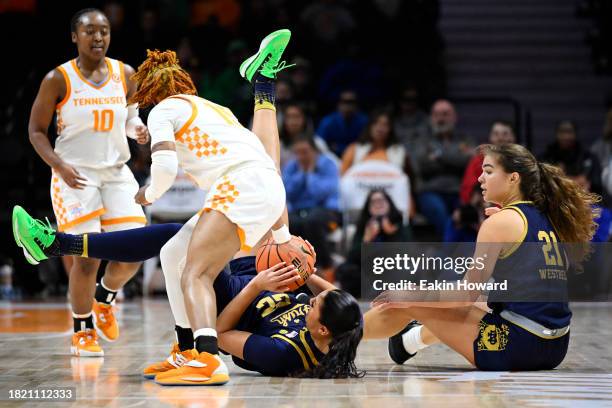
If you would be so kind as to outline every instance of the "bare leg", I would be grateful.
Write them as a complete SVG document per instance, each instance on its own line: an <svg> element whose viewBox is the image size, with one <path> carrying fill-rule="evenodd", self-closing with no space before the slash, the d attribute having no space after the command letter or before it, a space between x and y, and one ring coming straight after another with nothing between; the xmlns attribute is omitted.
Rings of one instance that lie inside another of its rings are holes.
<svg viewBox="0 0 612 408"><path fill-rule="evenodd" d="M103 278L105 287L113 291L117 291L123 287L139 270L141 263L139 262L135 263L115 262L108 262Z"/></svg>
<svg viewBox="0 0 612 408"><path fill-rule="evenodd" d="M473 365L475 364L473 346L473 342L477 338L479 327L479 323L486 312L479 308L474 306L461 307L463 308L450 309L419 307L411 307L405 310L406 313L423 323L426 328L443 343L462 355ZM426 340L423 335L422 340L427 344Z"/></svg>
<svg viewBox="0 0 612 408"><path fill-rule="evenodd" d="M190 325L194 332L203 328L216 328L216 300L213 283L216 278L225 265L229 262L240 248L240 241L235 224L231 223L222 213L213 210L202 215L195 227L188 247L186 263L181 279L181 287L184 295L187 314Z"/></svg>
<svg viewBox="0 0 612 408"><path fill-rule="evenodd" d="M410 321L415 320L407 309L388 309L384 310L380 308L372 308L364 314L364 332L363 339L367 340L388 338L395 335L405 328ZM421 331L421 339L426 345L431 345L441 342L425 325Z"/></svg>
<svg viewBox="0 0 612 408"><path fill-rule="evenodd" d="M89 314L92 310L92 304L95 292L97 271L101 261L96 259L73 257L73 264L70 272L69 289L73 312L80 315Z"/></svg>

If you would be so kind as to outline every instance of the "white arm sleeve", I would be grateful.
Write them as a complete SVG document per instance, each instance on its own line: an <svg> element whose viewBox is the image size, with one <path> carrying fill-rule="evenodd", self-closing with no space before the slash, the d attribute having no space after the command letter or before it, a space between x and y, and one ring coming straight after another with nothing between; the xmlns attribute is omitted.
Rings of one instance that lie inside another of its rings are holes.
<svg viewBox="0 0 612 408"><path fill-rule="evenodd" d="M154 152L151 156L152 160L151 169L151 182L144 193L146 200L150 203L152 203L162 196L173 184L177 174L178 168L178 160L176 152L172 150L162 150Z"/></svg>
<svg viewBox="0 0 612 408"><path fill-rule="evenodd" d="M131 104L127 107L128 109L128 114L126 122L126 135L132 139L136 139L136 126L145 126L139 116L138 104Z"/></svg>

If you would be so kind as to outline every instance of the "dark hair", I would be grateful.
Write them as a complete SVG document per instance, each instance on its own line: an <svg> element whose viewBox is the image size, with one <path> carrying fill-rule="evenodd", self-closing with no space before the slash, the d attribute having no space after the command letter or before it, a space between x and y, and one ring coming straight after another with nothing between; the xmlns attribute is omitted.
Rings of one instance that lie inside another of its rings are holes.
<svg viewBox="0 0 612 408"><path fill-rule="evenodd" d="M385 142L385 147L388 147L398 143L398 141L394 131L393 122L393 117L389 111L385 110L374 110L370 115L368 123L361 134L357 142L361 144L372 143L371 132L371 128L380 117L385 116L389 119L389 133L387 138Z"/></svg>
<svg viewBox="0 0 612 408"><path fill-rule="evenodd" d="M494 155L501 167L508 173L517 172L521 175L520 190L524 198L533 202L536 207L544 214L548 216L559 237L562 242L582 244L572 258L579 263L588 256L589 251L588 244L596 231L597 225L594 220L599 213L592 206L602 199L595 194L584 191L577 183L565 176L561 168L545 163L540 163L529 150L518 144L496 145L481 145L478 150L484 155Z"/></svg>
<svg viewBox="0 0 612 408"><path fill-rule="evenodd" d="M321 360L318 366L304 373L305 377L325 379L334 378L358 378L364 376L365 372L357 369L354 362L359 344L363 335L363 319L358 302L350 293L337 289L329 292L325 295L321 306L320 323L327 327L332 336L328 352Z"/></svg>
<svg viewBox="0 0 612 408"><path fill-rule="evenodd" d="M570 120L563 120L559 122L558 121L555 131L557 133L562 130L570 130L568 129L564 129L562 128L567 128L569 127L573 133L577 135L578 131L578 129L576 123Z"/></svg>
<svg viewBox="0 0 612 408"><path fill-rule="evenodd" d="M104 13L100 9L94 8L86 8L76 12L72 17L70 22L71 32L75 33L77 31L77 27L79 24L81 17L86 14L94 12L102 14L104 17L108 19Z"/></svg>
<svg viewBox="0 0 612 408"><path fill-rule="evenodd" d="M490 125L490 129L491 129L497 124L499 124L504 126L510 128L513 134L516 138L516 131L515 127L513 123L507 120L503 119L497 119L492 121Z"/></svg>
<svg viewBox="0 0 612 408"><path fill-rule="evenodd" d="M311 135L307 134L298 134L291 142L291 147L298 143L305 142L317 152L319 152L318 146L317 148L314 138Z"/></svg>
<svg viewBox="0 0 612 408"><path fill-rule="evenodd" d="M295 102L290 102L285 106L284 110L285 114L287 110L291 108L297 108L301 112L304 117L304 127L300 136L304 135L308 136L312 138L314 134L312 122L309 120L309 116L307 110L301 103ZM283 117L283 121L280 127L279 132L279 139L285 146L289 146L293 144L294 140L290 140L290 138L287 132L285 124L285 120Z"/></svg>
<svg viewBox="0 0 612 408"><path fill-rule="evenodd" d="M384 195L384 196L388 202L390 207L388 216L389 220L392 224L401 224L403 221L403 217L401 212L397 208L393 201L386 191L383 189L376 188L371 190L368 195L364 206L361 211L359 219L357 223L356 237L362 237L365 231L366 226L368 222L372 216L369 209L372 196L376 193L380 193Z"/></svg>

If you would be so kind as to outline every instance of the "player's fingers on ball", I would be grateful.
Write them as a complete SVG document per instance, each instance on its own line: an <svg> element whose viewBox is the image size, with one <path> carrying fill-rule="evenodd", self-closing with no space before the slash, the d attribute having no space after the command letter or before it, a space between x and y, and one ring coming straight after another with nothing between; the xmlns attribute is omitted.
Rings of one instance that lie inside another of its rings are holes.
<svg viewBox="0 0 612 408"><path fill-rule="evenodd" d="M269 268L270 271L275 271L285 267L286 263L287 262L282 262L278 263Z"/></svg>

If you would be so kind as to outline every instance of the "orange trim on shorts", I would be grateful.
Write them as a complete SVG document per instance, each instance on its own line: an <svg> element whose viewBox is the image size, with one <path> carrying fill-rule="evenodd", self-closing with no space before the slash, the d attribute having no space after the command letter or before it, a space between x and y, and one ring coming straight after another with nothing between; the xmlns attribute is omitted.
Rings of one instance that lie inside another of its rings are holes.
<svg viewBox="0 0 612 408"><path fill-rule="evenodd" d="M128 89L127 84L125 76L124 63L120 61L118 61L119 65L121 81L122 81L124 91L127 97Z"/></svg>
<svg viewBox="0 0 612 408"><path fill-rule="evenodd" d="M78 218L72 221L62 225L58 225L58 231L62 232L79 224L83 223L92 219L100 216L106 213L106 211L104 208L100 208L100 209L88 214Z"/></svg>
<svg viewBox="0 0 612 408"><path fill-rule="evenodd" d="M81 80L87 84L95 89L100 89L106 85L110 80L112 76L113 72L112 70L112 66L108 58L105 58L105 62L107 66L108 70L108 74L106 79L100 85L96 85L89 80L84 77L81 72L76 63L76 59L71 60L71 64L73 68Z"/></svg>
<svg viewBox="0 0 612 408"><path fill-rule="evenodd" d="M188 129L195 119L198 113L197 106L193 101L188 98L176 95L168 98L181 99L191 104L192 110L191 116L178 132L175 133L175 139L180 140L182 136Z"/></svg>
<svg viewBox="0 0 612 408"><path fill-rule="evenodd" d="M64 97L60 102L56 104L56 110L59 110L69 99L71 92L71 83L68 75L66 71L63 67L59 66L58 65L57 69L62 75L64 79L66 86L66 93Z"/></svg>
<svg viewBox="0 0 612 408"><path fill-rule="evenodd" d="M136 223L147 224L147 221L145 217L137 216L129 216L127 217L122 217L106 219L102 219L101 221L101 225L112 225L126 223Z"/></svg>
<svg viewBox="0 0 612 408"><path fill-rule="evenodd" d="M249 251L253 248L245 243L246 239L246 235L244 231L239 225L236 226L241 245L240 250L245 251Z"/></svg>

